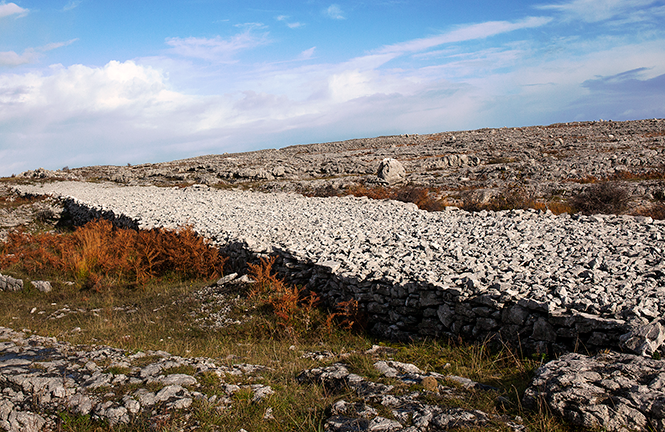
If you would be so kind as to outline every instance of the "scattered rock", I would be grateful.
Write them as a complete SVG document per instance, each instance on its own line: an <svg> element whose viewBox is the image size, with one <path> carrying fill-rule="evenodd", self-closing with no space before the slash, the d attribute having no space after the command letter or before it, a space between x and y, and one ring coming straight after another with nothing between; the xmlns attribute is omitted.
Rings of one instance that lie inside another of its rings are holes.
<svg viewBox="0 0 665 432"><path fill-rule="evenodd" d="M66 410L82 415L90 415L94 418L108 421L110 425L126 424L146 412L153 417L163 416L174 410L186 410L191 406L195 397L205 397L212 404L226 405L232 401L227 397L208 397L197 392L197 374L212 373L220 378L220 389L230 396L242 387L224 383L224 379L227 374L250 382L258 377L257 373L267 369L263 366L244 364L230 366L219 366L210 358L183 358L160 351L131 354L123 350L106 347L75 347L55 339L32 335L28 337L23 333L0 326L0 428L13 432L51 430L57 430L55 413ZM259 402L275 392L268 386L258 384L240 384L253 392L253 400ZM196 371L194 375L182 374L163 374L168 368L184 366ZM97 364L117 365L128 371L114 374ZM134 362L140 362L146 356L155 357L155 361L142 367L134 366ZM147 386L159 388L156 392L148 391Z"/></svg>
<svg viewBox="0 0 665 432"><path fill-rule="evenodd" d="M349 402L343 399L334 403L331 408L331 416L325 421L324 430L328 432L373 431L391 431L406 430L414 432L423 432L445 430L455 428L478 428L488 425L490 421L502 423L514 430L520 430L519 419L492 418L486 413L476 410L468 410L446 406L446 398L458 400L465 397L463 392L453 387L439 386L438 379L444 376L436 373L425 373L413 364L390 361L379 361L374 365L385 378L397 379L402 387L418 383L423 385L425 391L397 392L396 386L371 381L358 375L350 373L344 364L338 363L328 367L304 370L296 377L300 383L316 383L323 386L329 391L341 393L350 389L361 399L357 402ZM440 405L433 405L426 400L431 392L443 394ZM379 415L379 411L388 409L395 419L390 419Z"/></svg>
<svg viewBox="0 0 665 432"><path fill-rule="evenodd" d="M8 291L12 292L19 291L23 289L23 280L0 274L0 291Z"/></svg>

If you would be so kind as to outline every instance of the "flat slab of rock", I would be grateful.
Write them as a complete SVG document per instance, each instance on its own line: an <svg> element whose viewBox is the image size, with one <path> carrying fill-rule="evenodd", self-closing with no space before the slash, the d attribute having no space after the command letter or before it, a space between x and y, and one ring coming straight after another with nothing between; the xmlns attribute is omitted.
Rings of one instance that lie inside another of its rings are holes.
<svg viewBox="0 0 665 432"><path fill-rule="evenodd" d="M665 431L665 361L651 359L635 355L610 352L590 357L579 354L568 354L539 368L535 377L524 396L524 405L529 408L536 409L542 404L553 413L574 424L590 428L599 428L609 431Z"/></svg>

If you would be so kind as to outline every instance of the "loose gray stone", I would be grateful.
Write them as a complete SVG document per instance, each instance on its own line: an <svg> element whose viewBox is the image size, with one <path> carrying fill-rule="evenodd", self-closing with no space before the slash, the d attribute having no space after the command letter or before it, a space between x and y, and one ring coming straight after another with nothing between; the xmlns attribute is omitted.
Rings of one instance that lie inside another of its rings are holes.
<svg viewBox="0 0 665 432"><path fill-rule="evenodd" d="M188 386L196 385L198 382L195 378L189 375L183 374L171 374L159 378L159 382L167 386L171 385Z"/></svg>
<svg viewBox="0 0 665 432"><path fill-rule="evenodd" d="M655 321L650 324L637 327L620 337L621 347L639 355L647 356L651 357L665 341L665 328L659 321Z"/></svg>
<svg viewBox="0 0 665 432"><path fill-rule="evenodd" d="M50 292L52 289L51 283L48 281L31 281L31 283L35 288L41 292L46 293Z"/></svg>
<svg viewBox="0 0 665 432"><path fill-rule="evenodd" d="M0 273L0 291L7 291L12 292L19 291L23 289L23 280L14 278L10 276L2 275Z"/></svg>

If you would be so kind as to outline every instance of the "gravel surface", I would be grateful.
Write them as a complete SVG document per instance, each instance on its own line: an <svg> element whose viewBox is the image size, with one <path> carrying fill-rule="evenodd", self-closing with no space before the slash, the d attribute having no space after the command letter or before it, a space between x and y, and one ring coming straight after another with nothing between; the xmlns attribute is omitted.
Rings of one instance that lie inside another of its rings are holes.
<svg viewBox="0 0 665 432"><path fill-rule="evenodd" d="M74 198L85 205L136 220L141 228L170 227L192 224L197 231L217 243L244 242L251 251L260 252L281 249L300 259L326 264L337 274L362 281L381 280L403 285L409 282L423 282L458 292L462 298L489 292L518 299L530 299L558 308L571 309L608 317L625 316L646 318L647 322L665 313L663 250L665 246L665 223L648 218L627 216L572 216L530 211L516 211L471 213L454 209L430 213L419 210L414 205L391 201L375 201L364 198L306 198L297 194L263 193L211 189L202 185L185 188L125 187L99 183L62 182L31 186L16 186L22 193L51 194Z"/></svg>

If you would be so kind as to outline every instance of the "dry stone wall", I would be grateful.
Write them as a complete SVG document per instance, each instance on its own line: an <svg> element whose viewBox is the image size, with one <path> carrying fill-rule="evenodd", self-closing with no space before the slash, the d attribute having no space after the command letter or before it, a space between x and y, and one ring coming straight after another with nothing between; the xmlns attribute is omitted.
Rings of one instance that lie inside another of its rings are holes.
<svg viewBox="0 0 665 432"><path fill-rule="evenodd" d="M297 195L218 191L199 186L185 189L133 188L77 183L53 184L40 187L20 186L24 193L57 193L63 196L68 213L80 223L103 216L122 226L135 228L170 227L191 223L203 235L213 240L231 258L237 272L244 264L269 255L277 255L276 269L291 282L319 292L331 306L350 299L357 300L372 333L396 339L431 337L507 343L528 352L556 353L583 348L593 352L603 348L621 348L649 356L660 347L665 337L660 320L665 309L663 256L665 225L647 218L596 216L567 217L532 211L483 212L472 214L453 209L430 214L403 203L353 198L309 199Z"/></svg>

